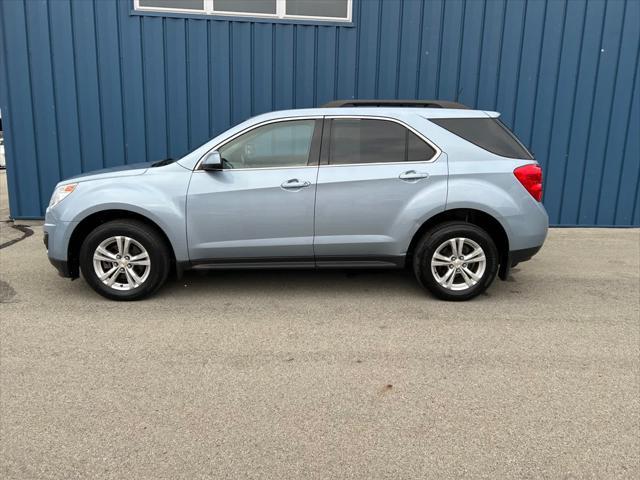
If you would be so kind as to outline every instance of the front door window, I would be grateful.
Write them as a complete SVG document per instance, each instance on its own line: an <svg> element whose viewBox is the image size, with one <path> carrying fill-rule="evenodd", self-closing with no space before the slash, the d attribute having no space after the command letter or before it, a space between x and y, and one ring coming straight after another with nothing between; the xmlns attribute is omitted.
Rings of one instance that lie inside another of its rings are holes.
<svg viewBox="0 0 640 480"><path fill-rule="evenodd" d="M268 168L306 166L309 160L309 156L316 120L296 120L273 123L258 127L234 139L218 149L223 160L224 167L233 169L252 168Z"/></svg>

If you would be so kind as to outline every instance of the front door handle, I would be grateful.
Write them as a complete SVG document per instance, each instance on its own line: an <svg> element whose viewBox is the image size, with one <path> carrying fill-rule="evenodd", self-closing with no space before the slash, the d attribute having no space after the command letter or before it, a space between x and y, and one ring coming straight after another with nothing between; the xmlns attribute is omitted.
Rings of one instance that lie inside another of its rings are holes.
<svg viewBox="0 0 640 480"><path fill-rule="evenodd" d="M308 181L304 181L302 182L297 179L291 179L287 181L286 181L281 184L281 188L288 190L299 190L299 189L308 187L312 184Z"/></svg>
<svg viewBox="0 0 640 480"><path fill-rule="evenodd" d="M417 172L414 170L410 170L400 174L399 177L401 180L410 181L417 181L421 179L428 178L429 174L425 172Z"/></svg>

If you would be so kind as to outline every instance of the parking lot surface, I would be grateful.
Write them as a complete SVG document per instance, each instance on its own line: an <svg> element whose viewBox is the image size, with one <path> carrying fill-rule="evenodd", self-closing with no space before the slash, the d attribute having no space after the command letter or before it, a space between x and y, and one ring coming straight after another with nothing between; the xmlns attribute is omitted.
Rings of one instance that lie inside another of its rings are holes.
<svg viewBox="0 0 640 480"><path fill-rule="evenodd" d="M0 250L0 477L7 479L56 478L271 478L278 479L375 478L638 478L640 474L640 230L554 229L540 255L516 268L508 282L498 281L479 299L463 304L439 302L422 291L408 272L315 272L301 271L188 273L182 281L173 280L152 299L135 303L115 303L99 297L82 281L60 279L45 257L41 227L33 226L34 235ZM0 244L17 234L7 223L1 223Z"/></svg>

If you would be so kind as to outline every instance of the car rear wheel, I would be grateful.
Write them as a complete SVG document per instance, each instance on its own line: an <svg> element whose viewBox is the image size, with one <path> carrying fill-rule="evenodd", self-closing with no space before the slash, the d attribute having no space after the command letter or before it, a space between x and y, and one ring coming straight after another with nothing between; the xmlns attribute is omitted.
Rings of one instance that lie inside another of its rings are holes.
<svg viewBox="0 0 640 480"><path fill-rule="evenodd" d="M498 252L494 242L487 232L472 224L461 222L449 222L438 226L426 233L418 243L413 260L414 273L421 284L438 298L457 301L469 300L486 290L494 280L498 269Z"/></svg>
<svg viewBox="0 0 640 480"><path fill-rule="evenodd" d="M117 220L100 225L87 236L80 250L80 266L83 277L94 290L107 298L117 300L136 300L141 299L155 292L166 280L170 267L170 255L165 242L156 230L142 222L134 220Z"/></svg>

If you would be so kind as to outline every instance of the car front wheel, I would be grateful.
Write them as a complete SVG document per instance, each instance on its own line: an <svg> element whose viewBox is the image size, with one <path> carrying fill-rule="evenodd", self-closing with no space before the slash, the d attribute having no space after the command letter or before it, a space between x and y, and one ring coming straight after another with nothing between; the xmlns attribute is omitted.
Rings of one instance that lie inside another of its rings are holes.
<svg viewBox="0 0 640 480"><path fill-rule="evenodd" d="M461 222L449 222L438 226L426 233L418 243L413 260L414 273L421 284L438 298L457 301L469 300L486 290L494 280L498 269L498 252L493 239L482 229L472 224Z"/></svg>
<svg viewBox="0 0 640 480"><path fill-rule="evenodd" d="M117 220L100 225L89 234L82 245L80 253L80 266L83 277L94 290L107 298L115 300L136 300L141 299L155 292L165 281L169 273L170 263L169 253L165 242L156 230L142 222L134 220Z"/></svg>

